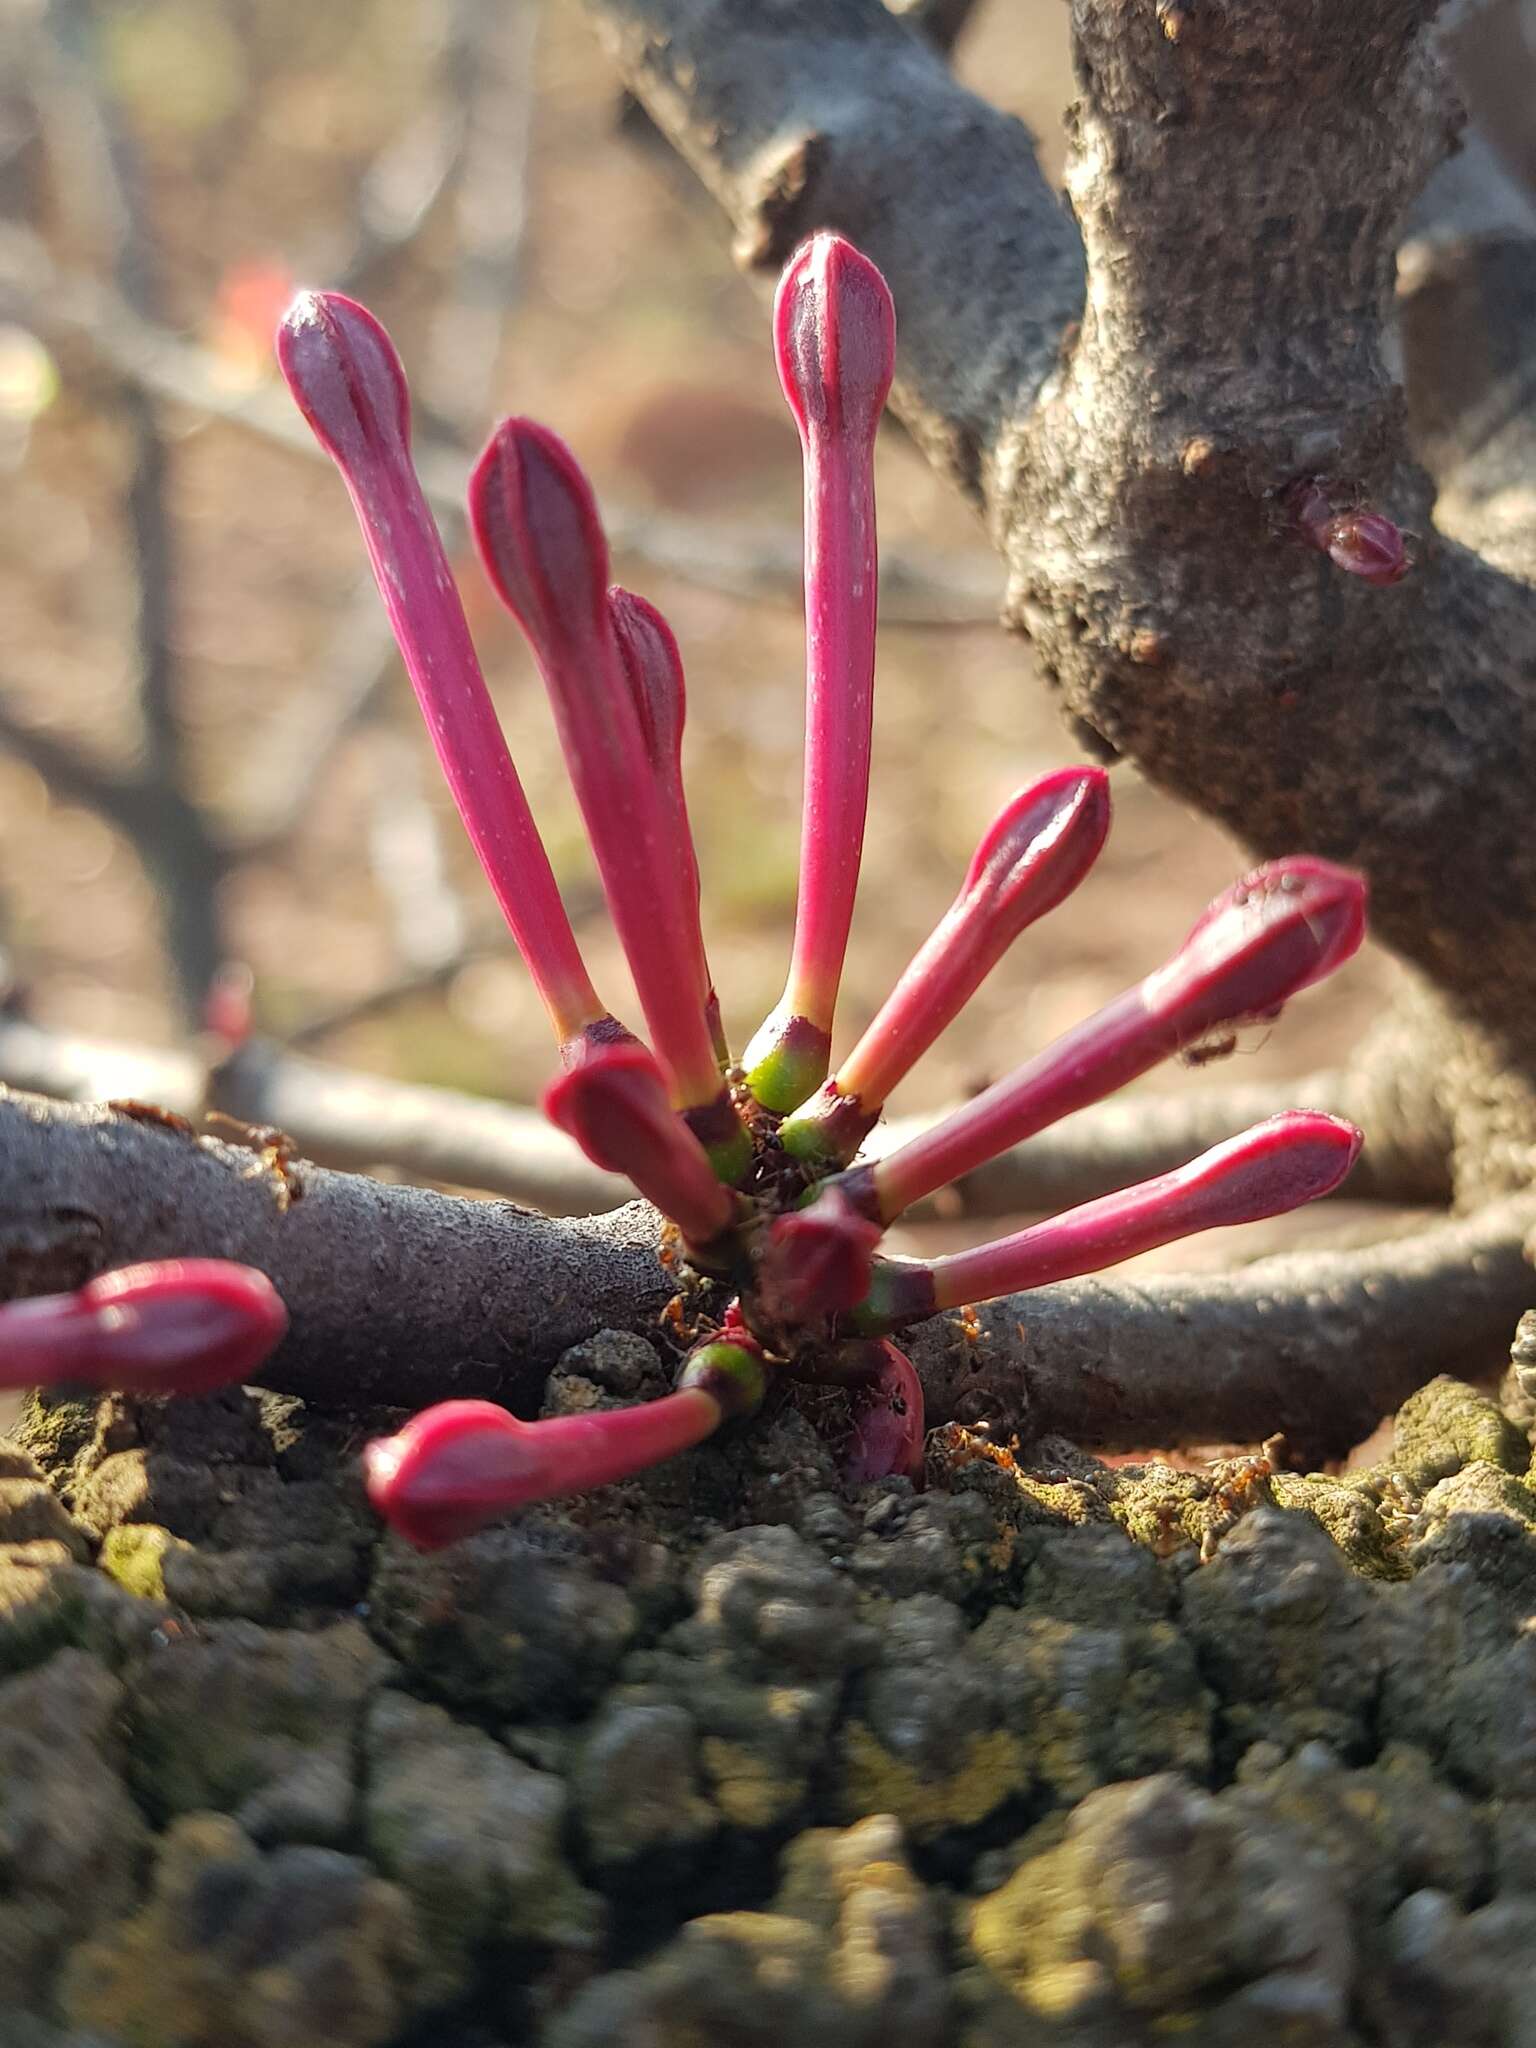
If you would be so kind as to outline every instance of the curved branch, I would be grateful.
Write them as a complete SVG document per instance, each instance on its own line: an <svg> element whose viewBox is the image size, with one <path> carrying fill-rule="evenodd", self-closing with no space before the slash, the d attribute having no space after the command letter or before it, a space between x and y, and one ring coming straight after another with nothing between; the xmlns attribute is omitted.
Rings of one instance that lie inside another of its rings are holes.
<svg viewBox="0 0 1536 2048"><path fill-rule="evenodd" d="M983 472L1005 423L1027 404L1055 365L1061 336L1082 307L1082 269L1078 235L1039 171L1025 127L956 86L938 53L876 0L586 0L588 11L631 89L729 212L738 230L738 256L751 266L775 272L798 240L817 226L839 227L882 266L900 309L899 360L892 404L931 456L975 499L986 494Z"/></svg>
<svg viewBox="0 0 1536 2048"><path fill-rule="evenodd" d="M579 1222L555 1222L504 1203L476 1202L307 1166L299 1168L300 1196L285 1206L275 1180L248 1151L103 1108L61 1104L0 1089L0 1298L70 1288L105 1268L156 1257L215 1256L252 1264L271 1276L290 1311L291 1332L262 1373L263 1384L354 1413L373 1405L412 1406L448 1397L496 1397L526 1411L536 1406L548 1371L563 1350L603 1327L649 1329L672 1289L656 1257L658 1218L642 1202Z"/></svg>
<svg viewBox="0 0 1536 2048"><path fill-rule="evenodd" d="M559 1352L602 1327L651 1328L672 1287L656 1256L658 1217L644 1203L575 1223L302 1166L300 1198L284 1207L273 1179L248 1152L99 1107L65 1105L0 1089L0 1298L69 1287L108 1267L159 1256L222 1256L253 1263L273 1278L293 1317L290 1336L262 1374L263 1383L330 1407L415 1406L452 1395L494 1397L530 1410ZM1490 1367L1536 1289L1521 1249L1536 1220L1536 1198L1529 1197L1362 1252L1291 1254L1224 1276L1113 1283L1075 1281L988 1306L974 1339L940 1317L909 1334L933 1420L989 1418L1002 1432L1061 1433L1101 1447L1262 1438L1279 1429L1311 1456L1347 1448L1426 1377L1462 1360Z"/></svg>
<svg viewBox="0 0 1536 2048"><path fill-rule="evenodd" d="M292 1138L303 1153L333 1168L358 1171L383 1165L422 1179L499 1194L556 1215L612 1210L633 1196L627 1182L592 1166L564 1135L533 1111L441 1088L393 1081L303 1057L257 1039L213 1069L193 1053L144 1048L44 1031L20 1018L0 1015L0 1082L78 1104L122 1098L146 1102L192 1119L214 1108L250 1125L276 1127Z"/></svg>
<svg viewBox="0 0 1536 2048"><path fill-rule="evenodd" d="M1059 1434L1098 1449L1262 1440L1277 1431L1306 1463L1344 1453L1433 1374L1462 1368L1484 1377L1503 1360L1517 1319L1536 1297L1536 1282L1523 1247L1536 1222L1536 1197L1523 1196L1417 1234L1355 1251L1293 1254L1261 1261L1229 1275L1158 1276L1143 1282L1077 1280L993 1303L979 1310L979 1337L939 1318L914 1332L910 1349L928 1395L930 1420L984 1418L999 1437Z"/></svg>

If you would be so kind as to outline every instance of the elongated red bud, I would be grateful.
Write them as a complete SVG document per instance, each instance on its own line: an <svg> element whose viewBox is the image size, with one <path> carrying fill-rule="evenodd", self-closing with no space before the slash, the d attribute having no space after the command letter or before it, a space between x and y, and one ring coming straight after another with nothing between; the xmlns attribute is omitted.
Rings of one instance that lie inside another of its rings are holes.
<svg viewBox="0 0 1536 2048"><path fill-rule="evenodd" d="M1366 889L1360 877L1319 859L1298 857L1260 867L1215 900L1170 962L953 1114L873 1165L853 1168L835 1181L858 1210L888 1224L906 1207L1061 1118L1124 1085L1173 1053L1226 1026L1277 1015L1285 1000L1335 970L1357 950L1365 931Z"/></svg>
<svg viewBox="0 0 1536 2048"><path fill-rule="evenodd" d="M548 1118L571 1136L596 1166L627 1176L642 1193L676 1223L688 1245L701 1250L728 1231L736 1214L737 1200L714 1173L703 1146L671 1107L662 1074L648 1050L633 1044L596 1048L548 1087L542 1104Z"/></svg>
<svg viewBox="0 0 1536 2048"><path fill-rule="evenodd" d="M783 1122L779 1142L794 1156L811 1163L841 1164L853 1156L894 1088L960 1011L1018 936L1077 887L1100 853L1109 827L1111 806L1107 775L1098 768L1070 768L1053 773L1013 797L984 834L953 905L919 951L859 1043L814 1100Z"/></svg>
<svg viewBox="0 0 1536 2048"><path fill-rule="evenodd" d="M695 877L677 862L675 832L648 756L634 690L624 669L608 609L608 549L589 483L565 443L546 429L526 419L509 419L494 432L470 480L470 512L477 544L490 581L529 637L547 686L568 765L614 922L633 973L651 1038L678 1107L712 1115L711 1155L732 1180L747 1169L752 1149L723 1084L699 989Z"/></svg>
<svg viewBox="0 0 1536 2048"><path fill-rule="evenodd" d="M73 1383L137 1394L195 1394L244 1381L261 1365L286 1333L288 1317L281 1299L266 1276L253 1268L213 1258L147 1262L106 1273L71 1293L32 1298L0 1306L0 1384L9 1389Z"/></svg>
<svg viewBox="0 0 1536 2048"><path fill-rule="evenodd" d="M655 779L668 838L667 861L684 880L682 900L688 940L695 954L700 993L718 1064L729 1064L729 1049L720 1026L719 1006L707 960L700 921L700 873L687 807L681 756L686 710L686 690L682 658L668 623L655 605L616 585L607 594L612 627L639 720L643 745Z"/></svg>
<svg viewBox="0 0 1536 2048"><path fill-rule="evenodd" d="M1298 1110L1279 1114L1220 1144L1176 1170L1097 1199L985 1246L927 1262L894 1261L878 1265L868 1301L850 1318L851 1327L874 1330L894 1327L939 1310L987 1300L1085 1274L1199 1232L1280 1215L1335 1191L1358 1157L1362 1136L1350 1123L1321 1113Z"/></svg>
<svg viewBox="0 0 1536 2048"><path fill-rule="evenodd" d="M443 1547L523 1507L625 1479L706 1439L728 1415L749 1411L753 1361L744 1347L731 1345L731 1358L709 1359L697 1367L693 1382L662 1398L631 1407L525 1422L484 1401L450 1401L421 1412L392 1437L372 1441L362 1452L366 1486L373 1508L403 1538L423 1551Z"/></svg>
<svg viewBox="0 0 1536 2048"><path fill-rule="evenodd" d="M1314 857L1296 856L1258 868L1219 896L1198 920L1172 961L1144 981L1141 992L1147 1008L1177 1022L1182 1042L1236 1019L1266 1017L1291 997L1330 974L1357 950L1365 935L1366 893L1364 882L1356 874Z"/></svg>
<svg viewBox="0 0 1536 2048"><path fill-rule="evenodd" d="M753 1287L753 1300L772 1325L802 1326L845 1312L863 1299L870 1285L874 1251L881 1235L880 1227L857 1213L835 1189L830 1189L810 1207L778 1216L769 1227Z"/></svg>
<svg viewBox="0 0 1536 2048"><path fill-rule="evenodd" d="M857 886L868 797L878 571L873 484L874 438L894 369L895 323L889 292L878 270L842 238L824 232L799 249L782 275L775 304L774 333L781 383L800 432L805 464L805 566L807 705L801 864L793 956L784 995L746 1051L747 1082L758 1100L776 1113L796 1109L824 1079L830 1058L831 1030Z"/></svg>
<svg viewBox="0 0 1536 2048"><path fill-rule="evenodd" d="M426 725L461 819L562 1044L578 1039L589 1026L613 1027L590 984L545 852L489 697L445 550L411 462L409 398L403 369L386 331L367 310L341 294L305 292L296 297L277 332L277 353L283 376L318 440L338 465L361 526L376 580Z"/></svg>

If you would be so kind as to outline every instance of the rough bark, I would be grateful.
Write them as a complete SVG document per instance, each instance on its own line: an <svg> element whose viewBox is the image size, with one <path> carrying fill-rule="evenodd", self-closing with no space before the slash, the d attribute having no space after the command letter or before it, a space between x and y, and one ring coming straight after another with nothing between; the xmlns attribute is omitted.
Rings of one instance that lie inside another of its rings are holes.
<svg viewBox="0 0 1536 2048"><path fill-rule="evenodd" d="M1411 454L1404 401L1389 372L1395 257L1406 212L1455 136L1458 108L1431 36L1436 0L1291 1L1269 8L1073 0L1079 80L1068 186L1082 241L1042 185L1022 130L969 95L875 0L588 0L589 11L633 88L731 213L747 260L774 261L799 234L830 224L858 239L889 272L903 324L896 406L928 450L983 507L1010 569L1009 607L1081 737L1136 764L1266 855L1304 847L1361 865L1372 879L1376 930L1422 971L1459 1041L1456 1102L1444 1062L1436 1075L1457 1133L1463 1198L1526 1177L1536 1120L1536 953L1527 942L1536 863L1516 762L1536 747L1536 522L1510 520L1495 560L1434 529L1431 480ZM1286 535L1279 494L1301 476L1326 476L1417 534L1415 573L1389 592L1359 584ZM1536 358L1536 340L1501 326L1522 365ZM1434 406L1418 352L1415 411Z"/></svg>

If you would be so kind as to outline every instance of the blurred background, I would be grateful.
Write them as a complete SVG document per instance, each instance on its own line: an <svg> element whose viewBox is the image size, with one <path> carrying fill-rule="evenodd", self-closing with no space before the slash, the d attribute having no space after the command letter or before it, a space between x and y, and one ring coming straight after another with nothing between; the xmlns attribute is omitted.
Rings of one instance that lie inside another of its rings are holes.
<svg viewBox="0 0 1536 2048"><path fill-rule="evenodd" d="M688 770L710 949L734 1042L741 1043L780 992L794 900L801 740L798 444L775 383L764 303L731 267L725 225L620 93L576 6L505 0L3 0L0 24L0 938L10 1014L55 1031L155 1048L187 1043L221 963L247 963L262 1037L356 1069L532 1102L553 1067L545 1022L463 841L398 667L339 478L311 446L271 368L270 330L295 284L339 286L366 300L391 328L413 378L418 436L488 674L598 985L621 1015L636 1011L598 896L536 673L470 560L454 507L469 462L499 413L527 411L564 433L592 474L615 538L615 574L659 602L676 628L690 672ZM871 820L840 1021L851 1038L949 900L983 824L1019 783L1077 754L1019 644L995 626L1002 576L977 524L888 423L878 458L885 577ZM1079 896L1026 938L897 1099L901 1111L937 1106L987 1079L1155 964L1244 863L1231 845L1119 769L1111 847ZM1053 176L1071 80L1060 0L981 7L957 50L961 75L1034 126ZM1160 1089L1305 1071L1350 1048L1384 1004L1395 970L1368 956L1217 1070L1154 1076Z"/></svg>

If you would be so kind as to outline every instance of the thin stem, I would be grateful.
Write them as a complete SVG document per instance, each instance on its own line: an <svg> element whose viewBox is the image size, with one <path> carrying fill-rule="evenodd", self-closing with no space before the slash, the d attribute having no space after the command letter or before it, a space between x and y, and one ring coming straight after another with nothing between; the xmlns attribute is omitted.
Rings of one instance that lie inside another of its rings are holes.
<svg viewBox="0 0 1536 2048"><path fill-rule="evenodd" d="M374 573L432 741L467 832L563 1046L608 1019L586 972L548 860L486 688L445 550L411 463L408 391L399 360L383 328L359 305L335 293L300 295L285 318L278 339L279 360L294 397L341 472L363 531Z"/></svg>
<svg viewBox="0 0 1536 2048"><path fill-rule="evenodd" d="M895 323L889 292L877 269L841 238L823 233L806 245L785 269L775 304L774 333L781 381L801 436L805 469L806 739L800 875L792 962L781 1003L747 1049L748 1084L765 1108L793 1110L825 1077L830 1056L831 1030L856 893L868 797L878 573L873 478L874 441L894 365Z"/></svg>
<svg viewBox="0 0 1536 2048"><path fill-rule="evenodd" d="M1343 1180L1360 1149L1360 1133L1342 1120L1306 1111L1290 1111L1222 1143L1174 1171L1098 1199L983 1246L927 1262L878 1262L868 1301L849 1320L859 1330L878 1331L952 1308L1079 1277L1198 1232L1280 1215L1332 1192Z"/></svg>

